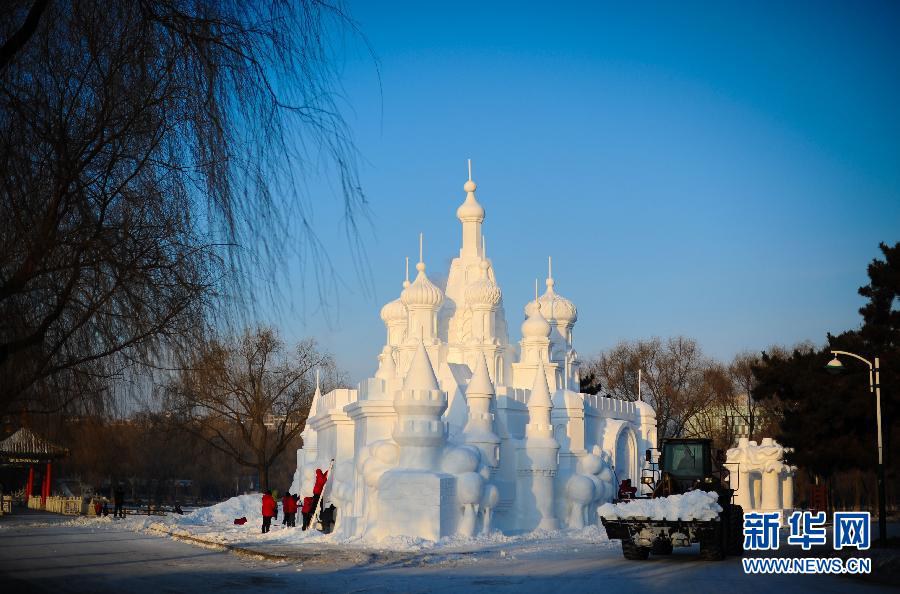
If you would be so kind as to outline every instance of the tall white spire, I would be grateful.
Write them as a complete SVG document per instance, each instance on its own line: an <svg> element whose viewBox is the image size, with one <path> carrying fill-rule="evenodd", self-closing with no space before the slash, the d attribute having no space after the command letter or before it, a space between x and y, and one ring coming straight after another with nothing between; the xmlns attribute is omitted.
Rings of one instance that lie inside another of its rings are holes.
<svg viewBox="0 0 900 594"><path fill-rule="evenodd" d="M494 431L494 416L491 412L491 403L495 394L495 389L490 377L484 353L479 353L476 358L474 373L466 388L466 401L469 409L468 420L464 430L465 443L479 447L486 465L495 469L499 463L499 448L500 440Z"/></svg>
<svg viewBox="0 0 900 594"><path fill-rule="evenodd" d="M552 408L552 402L543 361L544 360L540 360L535 376L534 384L527 405L531 418L532 423L538 423L544 425L550 425L550 411ZM534 418L536 414L538 418Z"/></svg>
<svg viewBox="0 0 900 594"><path fill-rule="evenodd" d="M403 390L438 390L439 386L434 369L423 342L419 340L416 352L413 357L403 385Z"/></svg>
<svg viewBox="0 0 900 594"><path fill-rule="evenodd" d="M483 258L482 247L482 226L485 216L484 208L478 202L475 196L476 184L472 179L471 168L471 159L468 160L469 178L464 185L464 190L467 194L464 202L457 210L457 217L462 222L463 230L463 238L460 258Z"/></svg>

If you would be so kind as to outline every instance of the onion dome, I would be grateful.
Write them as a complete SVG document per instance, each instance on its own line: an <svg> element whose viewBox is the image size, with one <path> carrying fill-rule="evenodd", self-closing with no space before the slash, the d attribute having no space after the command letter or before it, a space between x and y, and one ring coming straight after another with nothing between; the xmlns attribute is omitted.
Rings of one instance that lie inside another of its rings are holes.
<svg viewBox="0 0 900 594"><path fill-rule="evenodd" d="M393 322L407 321L407 308L399 298L385 304L382 308L380 314L381 318L386 324L390 324Z"/></svg>
<svg viewBox="0 0 900 594"><path fill-rule="evenodd" d="M481 271L480 278L468 285L465 291L465 300L470 305L483 305L496 306L500 302L502 295L501 290L494 281L489 278L488 274L489 262L483 259L479 264Z"/></svg>
<svg viewBox="0 0 900 594"><path fill-rule="evenodd" d="M522 335L524 339L535 338L542 338L546 339L550 335L551 331L550 325L541 313L542 307L540 301L536 300L529 303L525 308L526 318L521 327Z"/></svg>
<svg viewBox="0 0 900 594"><path fill-rule="evenodd" d="M574 304L569 300L557 294L554 290L554 280L552 277L552 264L551 262L546 283L547 291L538 299L541 303L543 312L549 319L565 323L573 323L577 321L577 310Z"/></svg>
<svg viewBox="0 0 900 594"><path fill-rule="evenodd" d="M407 307L425 306L433 308L438 308L442 303L444 298L443 291L430 281L425 273L425 264L420 261L416 266L418 274L415 280L401 292L400 300Z"/></svg>
<svg viewBox="0 0 900 594"><path fill-rule="evenodd" d="M470 164L470 175L469 179L464 185L464 189L467 193L465 201L457 210L457 217L462 222L483 222L485 215L485 210L478 202L475 197L476 184L471 180L471 162Z"/></svg>

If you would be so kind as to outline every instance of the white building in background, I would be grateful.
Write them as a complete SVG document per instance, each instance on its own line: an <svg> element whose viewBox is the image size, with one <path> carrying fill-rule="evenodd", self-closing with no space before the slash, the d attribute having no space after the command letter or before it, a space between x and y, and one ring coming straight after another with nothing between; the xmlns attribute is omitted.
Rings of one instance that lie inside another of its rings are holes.
<svg viewBox="0 0 900 594"><path fill-rule="evenodd" d="M630 478L637 484L645 449L656 445L656 414L649 405L584 394L579 391L579 359L572 342L577 313L575 305L557 293L550 267L544 294L526 302L519 343L509 342L504 297L486 252L483 231L485 210L477 200L470 170L465 199L455 212L462 227L462 246L451 264L445 287L430 281L420 247L416 278L410 283L408 271L400 296L380 309L387 332L374 375L353 389L337 389L323 395L317 390L303 435L292 492L311 495L313 471L336 461L324 498L338 506L337 531L347 536L364 535L374 538L397 535L434 539L455 534L470 535L497 529L507 532L582 526L596 522L595 507L611 499L620 480Z"/></svg>

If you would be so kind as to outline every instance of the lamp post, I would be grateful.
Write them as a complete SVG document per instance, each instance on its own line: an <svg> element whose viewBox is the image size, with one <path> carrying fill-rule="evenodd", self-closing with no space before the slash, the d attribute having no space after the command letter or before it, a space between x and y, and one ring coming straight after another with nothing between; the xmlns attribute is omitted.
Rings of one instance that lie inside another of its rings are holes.
<svg viewBox="0 0 900 594"><path fill-rule="evenodd" d="M885 477L883 458L882 424L880 390L879 357L874 357L874 363L863 357L853 353L837 350L832 350L833 359L825 367L830 372L836 374L842 372L844 367L838 356L843 355L850 356L867 364L869 368L869 375L870 393L874 392L876 399L877 437L878 456L877 477L879 517L879 538L883 546L886 541L886 510Z"/></svg>

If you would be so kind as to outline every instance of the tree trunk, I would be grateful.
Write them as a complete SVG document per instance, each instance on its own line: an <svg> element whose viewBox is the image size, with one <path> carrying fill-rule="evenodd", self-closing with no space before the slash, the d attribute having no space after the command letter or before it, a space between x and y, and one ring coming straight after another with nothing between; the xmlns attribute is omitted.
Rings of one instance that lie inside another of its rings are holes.
<svg viewBox="0 0 900 594"><path fill-rule="evenodd" d="M264 462L258 462L257 467L258 478L261 492L265 492L269 489L268 470L268 465Z"/></svg>

